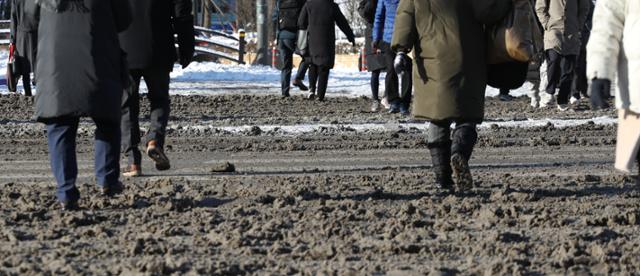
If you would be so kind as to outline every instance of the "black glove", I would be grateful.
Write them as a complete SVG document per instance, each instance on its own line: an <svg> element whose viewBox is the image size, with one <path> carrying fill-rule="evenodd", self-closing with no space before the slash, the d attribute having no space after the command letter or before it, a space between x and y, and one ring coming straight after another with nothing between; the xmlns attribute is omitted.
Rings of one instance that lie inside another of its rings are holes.
<svg viewBox="0 0 640 276"><path fill-rule="evenodd" d="M356 44L355 40L352 40L351 43L353 48L356 48Z"/></svg>
<svg viewBox="0 0 640 276"><path fill-rule="evenodd" d="M592 109L596 110L601 108L604 109L609 107L608 100L610 96L611 81L607 79L598 79L596 78L592 80L590 90L590 98Z"/></svg>
<svg viewBox="0 0 640 276"><path fill-rule="evenodd" d="M380 42L379 40L374 40L371 45L373 52L377 52L379 50L379 46Z"/></svg>
<svg viewBox="0 0 640 276"><path fill-rule="evenodd" d="M403 52L401 51L399 52L398 52L394 60L394 68L397 74L398 73L408 72L411 66L412 66L410 58Z"/></svg>
<svg viewBox="0 0 640 276"><path fill-rule="evenodd" d="M181 64L182 68L186 68L192 61L195 50L195 33L193 25L193 21L190 16L188 17L182 18L174 20L174 27L175 31L178 36L179 58L179 63Z"/></svg>

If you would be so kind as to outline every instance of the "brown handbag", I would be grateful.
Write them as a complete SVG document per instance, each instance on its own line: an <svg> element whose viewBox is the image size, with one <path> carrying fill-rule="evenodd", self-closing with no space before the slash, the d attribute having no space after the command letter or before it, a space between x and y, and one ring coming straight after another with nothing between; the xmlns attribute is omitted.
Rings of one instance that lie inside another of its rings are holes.
<svg viewBox="0 0 640 276"><path fill-rule="evenodd" d="M488 43L487 52L487 58L488 64L495 64L507 62L530 62L534 60L538 54L543 51L543 46L542 33L539 27L534 9L529 0L513 0L512 7L507 16L500 22L487 28Z"/></svg>

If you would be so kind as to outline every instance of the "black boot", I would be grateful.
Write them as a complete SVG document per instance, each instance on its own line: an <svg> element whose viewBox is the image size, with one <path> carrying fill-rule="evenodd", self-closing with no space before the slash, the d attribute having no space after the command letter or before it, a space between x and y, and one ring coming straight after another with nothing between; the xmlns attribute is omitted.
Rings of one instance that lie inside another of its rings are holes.
<svg viewBox="0 0 640 276"><path fill-rule="evenodd" d="M429 149L435 175L436 184L441 188L449 191L450 192L454 190L453 184L451 162L451 142L444 144L437 144L429 145Z"/></svg>
<svg viewBox="0 0 640 276"><path fill-rule="evenodd" d="M453 134L453 139L451 163L453 174L456 180L456 184L459 191L466 191L473 188L473 180L468 163L471 157L475 144L477 141L477 132L475 128L475 124L459 124Z"/></svg>

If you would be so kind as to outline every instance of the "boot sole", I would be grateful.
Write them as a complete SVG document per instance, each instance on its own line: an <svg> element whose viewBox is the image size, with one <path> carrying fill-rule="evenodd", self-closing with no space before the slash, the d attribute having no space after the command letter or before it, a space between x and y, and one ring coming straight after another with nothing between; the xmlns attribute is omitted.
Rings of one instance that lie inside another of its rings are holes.
<svg viewBox="0 0 640 276"><path fill-rule="evenodd" d="M467 162L464 157L459 154L454 154L451 159L451 165L453 170L453 174L456 181L456 186L460 192L471 190L473 187L473 179Z"/></svg>
<svg viewBox="0 0 640 276"><path fill-rule="evenodd" d="M170 164L169 160L163 152L157 148L149 148L147 151L147 155L155 162L155 166L157 170L161 171L170 169Z"/></svg>

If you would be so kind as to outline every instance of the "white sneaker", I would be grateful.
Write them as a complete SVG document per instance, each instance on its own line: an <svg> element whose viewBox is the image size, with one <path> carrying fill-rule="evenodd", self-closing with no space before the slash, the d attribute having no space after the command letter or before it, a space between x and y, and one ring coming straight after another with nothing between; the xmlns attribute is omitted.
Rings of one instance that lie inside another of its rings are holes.
<svg viewBox="0 0 640 276"><path fill-rule="evenodd" d="M529 96L531 100L530 105L534 108L538 108L540 104L540 99L539 92L534 90L533 90L527 95Z"/></svg>
<svg viewBox="0 0 640 276"><path fill-rule="evenodd" d="M577 105L575 104L579 103L580 99L577 98L573 96L570 99L570 104L573 105Z"/></svg>
<svg viewBox="0 0 640 276"><path fill-rule="evenodd" d="M558 104L557 106L558 110L562 111L566 111L569 110L569 105L567 104Z"/></svg>
<svg viewBox="0 0 640 276"><path fill-rule="evenodd" d="M383 97L381 101L382 106L384 106L384 108L388 110L391 106L391 105L388 101L387 97Z"/></svg>
<svg viewBox="0 0 640 276"><path fill-rule="evenodd" d="M545 92L541 92L540 98L540 102L539 104L541 108L550 106L555 103L555 99L554 95Z"/></svg>

